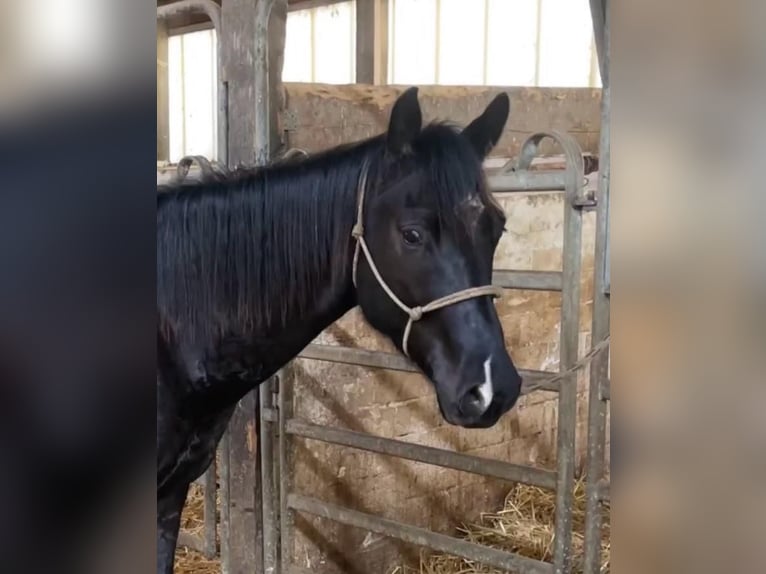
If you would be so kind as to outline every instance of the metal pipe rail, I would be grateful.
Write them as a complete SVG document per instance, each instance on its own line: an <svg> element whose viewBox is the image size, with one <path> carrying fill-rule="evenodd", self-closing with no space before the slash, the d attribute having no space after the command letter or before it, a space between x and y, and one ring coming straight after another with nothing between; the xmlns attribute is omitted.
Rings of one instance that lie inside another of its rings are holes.
<svg viewBox="0 0 766 574"><path fill-rule="evenodd" d="M340 346L323 344L310 344L298 356L298 358L315 360L345 364L373 368L386 369L404 372L420 373L420 370L410 360L399 354ZM558 392L560 384L556 382L550 383L546 382L556 373L544 371L519 369L519 373L523 379L522 394L527 394L531 389Z"/></svg>
<svg viewBox="0 0 766 574"><path fill-rule="evenodd" d="M513 482L521 482L551 490L555 488L556 480L556 473L552 471L459 453L453 451L392 439L374 436L368 434L318 425L291 418L286 425L287 434L391 456Z"/></svg>
<svg viewBox="0 0 766 574"><path fill-rule="evenodd" d="M298 494L290 494L287 498L287 508L308 513L385 536L392 537L410 543L427 547L506 570L526 574L552 574L554 570L551 564L513 554L434 532L426 529L346 508Z"/></svg>

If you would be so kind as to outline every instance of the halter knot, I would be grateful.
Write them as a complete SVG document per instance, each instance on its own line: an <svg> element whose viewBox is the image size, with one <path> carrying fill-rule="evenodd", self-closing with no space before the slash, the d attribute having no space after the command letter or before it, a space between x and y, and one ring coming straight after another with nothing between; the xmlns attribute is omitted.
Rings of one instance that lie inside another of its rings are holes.
<svg viewBox="0 0 766 574"><path fill-rule="evenodd" d="M419 321L422 317L424 313L423 307L417 306L409 309L409 316L412 322Z"/></svg>
<svg viewBox="0 0 766 574"><path fill-rule="evenodd" d="M362 224L360 220L353 226L351 234L355 239L358 239L362 237L364 232L364 229Z"/></svg>

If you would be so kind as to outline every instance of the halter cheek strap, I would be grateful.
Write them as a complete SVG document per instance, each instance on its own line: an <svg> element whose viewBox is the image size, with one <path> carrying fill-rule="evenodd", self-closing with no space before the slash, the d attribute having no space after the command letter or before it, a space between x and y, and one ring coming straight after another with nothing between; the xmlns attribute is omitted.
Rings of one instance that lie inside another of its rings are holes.
<svg viewBox="0 0 766 574"><path fill-rule="evenodd" d="M401 301L383 279L374 261L364 238L364 227L363 222L364 202L369 162L365 159L359 181L356 222L352 230L352 236L356 242L352 266L352 278L354 286L357 287L357 271L360 251L363 253L374 276L381 287L388 296L409 318L403 334L402 347L404 354L409 357L408 348L408 341L413 323L418 321L427 313L467 300L483 296L501 297L503 289L490 285L468 288L434 300L423 306L410 307Z"/></svg>

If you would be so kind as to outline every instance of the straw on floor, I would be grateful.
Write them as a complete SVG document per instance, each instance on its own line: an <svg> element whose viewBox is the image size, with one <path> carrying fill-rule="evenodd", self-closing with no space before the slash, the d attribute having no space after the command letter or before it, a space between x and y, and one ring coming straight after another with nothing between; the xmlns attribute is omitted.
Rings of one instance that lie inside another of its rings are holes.
<svg viewBox="0 0 766 574"><path fill-rule="evenodd" d="M552 561L555 515L555 493L529 485L517 484L507 495L503 509L497 512L482 514L477 522L465 525L458 529L458 536L467 540L539 560ZM397 568L390 574L505 574L503 571L467 560L444 554L423 553L418 568L403 566ZM584 481L579 481L576 485L573 510L573 534L572 545L574 573L582 572L584 541L586 493ZM610 573L610 518L609 507L605 506L602 513L601 570L602 574Z"/></svg>
<svg viewBox="0 0 766 574"><path fill-rule="evenodd" d="M496 512L483 514L477 522L464 525L458 529L458 537L539 560L551 561L554 535L555 493L528 485L518 484L507 495L503 508ZM499 570L449 555L423 553L419 567L399 566L389 574L506 574ZM574 573L581 572L584 538L585 504L585 484L580 480L576 485L573 510L573 538L572 542ZM180 547L176 555L176 574L220 574L220 561L208 560L199 553ZM203 525L203 500L201 488L193 484L182 517L182 528L192 533L200 533ZM602 518L601 562L603 574L610 573L610 509L605 505Z"/></svg>

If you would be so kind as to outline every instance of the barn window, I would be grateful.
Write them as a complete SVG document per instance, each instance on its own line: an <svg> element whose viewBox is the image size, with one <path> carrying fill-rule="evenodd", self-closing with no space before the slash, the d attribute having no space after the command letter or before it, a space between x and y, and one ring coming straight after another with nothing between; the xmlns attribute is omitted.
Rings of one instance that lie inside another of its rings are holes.
<svg viewBox="0 0 766 574"><path fill-rule="evenodd" d="M597 87L600 83L588 0L389 0L389 53L388 82L394 84L493 85Z"/></svg>
<svg viewBox="0 0 766 574"><path fill-rule="evenodd" d="M290 11L287 18L285 52L282 81L291 82L309 82L339 84L355 83L356 14L354 1L347 1L320 7Z"/></svg>
<svg viewBox="0 0 766 574"><path fill-rule="evenodd" d="M168 89L169 111L169 162L176 162L186 155L202 155L216 160L216 132L217 128L216 99L217 72L216 63L216 33L214 29L206 29L170 36L168 40L168 70L169 80Z"/></svg>
<svg viewBox="0 0 766 574"><path fill-rule="evenodd" d="M409 85L436 84L463 85L601 87L588 0L388 0L388 54L387 79L390 84ZM168 130L169 162L176 162L185 155L199 154L216 160L217 104L216 31L209 25L173 31L168 39ZM288 12L283 77L285 82L354 83L356 74L356 1L349 0L300 9L298 4Z"/></svg>

